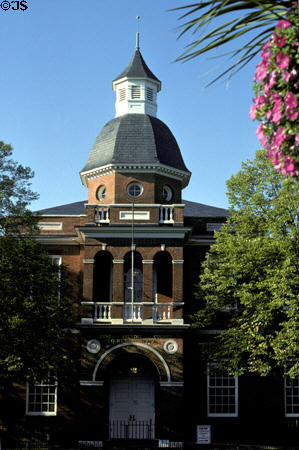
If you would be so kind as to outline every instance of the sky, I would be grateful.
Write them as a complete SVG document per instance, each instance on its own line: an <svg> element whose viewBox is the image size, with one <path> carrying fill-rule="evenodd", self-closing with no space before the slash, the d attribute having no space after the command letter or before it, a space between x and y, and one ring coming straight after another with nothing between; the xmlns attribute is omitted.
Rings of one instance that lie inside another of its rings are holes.
<svg viewBox="0 0 299 450"><path fill-rule="evenodd" d="M85 164L94 141L105 124L115 116L115 94L112 88L112 81L127 65L135 50L136 16L140 15L140 50L149 68L162 82L162 90L158 95L158 118L167 124L177 140L187 167L192 173L189 185L183 192L183 199L224 208L228 207L226 195L226 181L240 170L242 161L254 157L258 144L255 132L256 126L247 115L253 98L252 86L253 74L258 60L254 60L228 83L222 81L210 87L205 86L220 72L224 60L204 55L187 63L173 63L193 39L192 34L177 40L181 12L168 10L193 2L181 0L26 0L27 10L0 10L1 67L0 72L0 139L14 147L13 158L23 165L32 167L35 175L31 186L41 197L30 206L33 211L87 199L87 190L81 183L79 173Z"/></svg>

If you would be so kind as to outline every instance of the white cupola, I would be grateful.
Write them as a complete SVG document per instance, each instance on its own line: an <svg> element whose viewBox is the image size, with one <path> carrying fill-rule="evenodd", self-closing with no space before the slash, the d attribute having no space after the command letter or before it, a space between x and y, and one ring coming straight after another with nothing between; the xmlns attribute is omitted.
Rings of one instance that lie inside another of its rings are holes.
<svg viewBox="0 0 299 450"><path fill-rule="evenodd" d="M161 82L149 69L144 60L139 49L139 33L137 33L136 48L134 55L126 68L112 83L113 89L116 93L116 101L115 105L116 109L116 117L131 113L147 114L155 117L157 112L157 94L161 89Z"/></svg>

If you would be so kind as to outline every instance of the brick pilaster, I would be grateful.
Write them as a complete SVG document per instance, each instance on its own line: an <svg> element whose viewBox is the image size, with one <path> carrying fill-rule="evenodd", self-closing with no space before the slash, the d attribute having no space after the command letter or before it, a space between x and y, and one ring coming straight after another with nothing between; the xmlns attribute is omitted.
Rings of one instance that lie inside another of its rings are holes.
<svg viewBox="0 0 299 450"><path fill-rule="evenodd" d="M176 302L182 302L183 300L183 260L173 260L173 301Z"/></svg>
<svg viewBox="0 0 299 450"><path fill-rule="evenodd" d="M143 260L143 301L146 302L150 302L154 301L153 298L153 265L154 261L152 260Z"/></svg>
<svg viewBox="0 0 299 450"><path fill-rule="evenodd" d="M93 299L93 278L94 260L92 259L84 259L83 280L83 296L86 301L92 301Z"/></svg>

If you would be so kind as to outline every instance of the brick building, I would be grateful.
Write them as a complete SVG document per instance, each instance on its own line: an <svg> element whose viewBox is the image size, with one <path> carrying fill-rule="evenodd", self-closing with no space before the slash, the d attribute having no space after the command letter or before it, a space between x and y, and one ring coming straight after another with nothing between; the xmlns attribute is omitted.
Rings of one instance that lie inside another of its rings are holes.
<svg viewBox="0 0 299 450"><path fill-rule="evenodd" d="M187 317L195 310L194 286L198 279L201 261L213 240L214 230L218 230L228 215L228 210L182 200L181 191L189 182L191 173L186 167L176 140L167 126L156 117L157 96L162 84L148 68L137 46L129 65L112 83L116 96L116 117L105 125L96 139L80 176L88 191L88 200L42 210L39 240L58 264L62 262L67 266L76 287L75 313L78 317L77 335L81 343L80 370L73 373L77 387L63 393L56 384L19 387L12 425L20 439L38 437L61 443L99 446L111 439L145 439L196 442L196 425L211 426L213 442L242 442L269 441L269 423L278 440L287 434L291 441L298 435L298 385L286 386L282 378L258 382L254 377L244 380L238 380L225 374L217 376L208 375L198 349L198 341L207 339L212 330L191 332ZM197 439L207 439L200 432Z"/></svg>

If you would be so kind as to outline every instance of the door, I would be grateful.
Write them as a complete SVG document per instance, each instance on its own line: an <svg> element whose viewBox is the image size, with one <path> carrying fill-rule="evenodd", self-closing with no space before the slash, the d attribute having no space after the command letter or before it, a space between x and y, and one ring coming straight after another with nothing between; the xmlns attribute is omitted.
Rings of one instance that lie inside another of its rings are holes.
<svg viewBox="0 0 299 450"><path fill-rule="evenodd" d="M116 378L111 380L110 385L109 432L110 438L134 439L154 439L154 399L155 395L154 388L154 380L152 379L137 377L129 377L127 378Z"/></svg>

